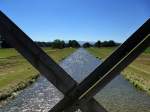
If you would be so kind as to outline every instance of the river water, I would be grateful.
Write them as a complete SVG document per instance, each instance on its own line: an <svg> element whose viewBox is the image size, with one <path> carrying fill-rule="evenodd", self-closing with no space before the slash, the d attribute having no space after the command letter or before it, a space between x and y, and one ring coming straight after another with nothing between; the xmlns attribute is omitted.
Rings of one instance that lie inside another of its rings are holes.
<svg viewBox="0 0 150 112"><path fill-rule="evenodd" d="M129 82L124 79L122 75L119 75L112 81L101 91L97 94L97 95L93 97L110 112L150 112L150 96L149 96L145 93L134 88ZM0 112L46 112L59 102L63 97L63 94L58 90L50 83L43 77L42 76L38 78L37 82L28 87L20 92L18 96L14 99L10 101L4 106L0 108ZM81 48L82 49L79 49L67 58L61 62L60 63L59 65L64 68L66 72L67 72L79 83L94 70L97 66L101 64L100 60L97 59L85 50Z"/></svg>

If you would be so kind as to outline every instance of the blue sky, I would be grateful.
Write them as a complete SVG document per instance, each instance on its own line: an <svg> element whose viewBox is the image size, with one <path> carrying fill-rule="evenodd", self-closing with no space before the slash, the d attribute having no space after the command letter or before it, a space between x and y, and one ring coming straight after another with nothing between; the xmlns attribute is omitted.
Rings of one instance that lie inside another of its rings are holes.
<svg viewBox="0 0 150 112"><path fill-rule="evenodd" d="M0 10L4 12L8 16L28 35L34 40L43 41L50 41L56 39L61 39L65 40L74 39L81 41L114 40L118 42L123 42L138 28L150 17L150 0L0 0Z"/></svg>

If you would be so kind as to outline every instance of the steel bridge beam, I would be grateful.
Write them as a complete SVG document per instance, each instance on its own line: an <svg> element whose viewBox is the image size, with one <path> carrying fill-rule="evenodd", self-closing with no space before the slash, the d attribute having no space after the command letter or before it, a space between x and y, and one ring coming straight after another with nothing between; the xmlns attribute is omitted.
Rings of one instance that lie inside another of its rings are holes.
<svg viewBox="0 0 150 112"><path fill-rule="evenodd" d="M63 111L68 112L72 112L78 108L80 108L83 112L87 112L91 109L92 112L106 112L106 110L95 101L92 97L107 84L114 78L116 77L118 73L122 70L128 65L149 46L150 42L150 19L143 25L129 38L114 52L99 66L84 80L78 85L61 67L57 64L40 48L16 25L6 16L1 12L0 13L0 32L9 43L18 51L43 75L51 82L62 92L64 93L65 97L65 98L58 103L50 112L59 112ZM90 108L89 105L93 105Z"/></svg>
<svg viewBox="0 0 150 112"><path fill-rule="evenodd" d="M39 47L24 33L21 29L8 18L5 14L0 11L0 33L10 45L11 45L21 54L37 69L40 73L44 76L53 84L65 95L69 94L70 91L74 89L73 88L77 87L77 82L74 80L56 63ZM94 100L96 99L91 99L86 105L82 105L82 106L81 110L84 112L99 112L102 110L105 112L107 111ZM70 112L74 110L72 109L71 109ZM92 106L89 106L90 105Z"/></svg>
<svg viewBox="0 0 150 112"><path fill-rule="evenodd" d="M138 56L150 45L150 19L149 19L132 35L115 51L99 66L84 80L76 87L78 88L74 88L74 90L70 92L70 94L60 101L50 112L60 112L63 110L70 110L68 109L73 108L77 105L84 104L86 104L87 101L89 101L91 97L92 97L105 86L113 79Z"/></svg>

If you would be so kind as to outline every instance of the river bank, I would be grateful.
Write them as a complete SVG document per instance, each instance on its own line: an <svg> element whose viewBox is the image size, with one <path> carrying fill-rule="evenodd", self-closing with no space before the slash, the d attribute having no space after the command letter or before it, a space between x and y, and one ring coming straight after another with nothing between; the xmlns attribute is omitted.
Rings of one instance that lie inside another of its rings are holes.
<svg viewBox="0 0 150 112"><path fill-rule="evenodd" d="M1 93L0 96L0 107L4 105L10 100L14 99L20 92L22 90L28 87L35 82L36 82L36 81L39 76L39 74L36 74L34 75L26 80L27 81L22 81L15 85L10 89L4 89L3 92L0 92Z"/></svg>
<svg viewBox="0 0 150 112"><path fill-rule="evenodd" d="M37 80L39 72L33 68L22 56L13 49L0 49L0 103L4 103L8 101L5 99L11 99L15 97L19 91L27 87ZM125 69L122 73L125 79L126 79L131 83L137 88L145 91L149 94L150 94L150 48L149 48L138 58L129 66ZM72 48L61 49L57 49L45 48L43 49L57 62L59 62L65 58L74 51L76 50ZM111 47L113 48L89 48L88 50L98 58L99 58L103 60L116 48Z"/></svg>
<svg viewBox="0 0 150 112"><path fill-rule="evenodd" d="M0 104L5 104L7 101L8 100L12 99L17 95L19 91L24 89L25 88L29 86L36 81L39 75L39 72L30 65L16 50L12 49L0 49ZM43 48L46 53L54 59L57 63L59 62L65 58L72 53L72 52L76 50L73 48L57 49L47 48Z"/></svg>
<svg viewBox="0 0 150 112"><path fill-rule="evenodd" d="M150 46L149 48L144 51L146 52L144 52L133 62L124 70L122 72L123 75L125 79L126 79L131 83L137 88L143 91L144 91L150 95L150 85L149 87L150 83ZM87 50L98 58L103 60L113 52L116 48L117 47L103 47L99 48L88 48Z"/></svg>
<svg viewBox="0 0 150 112"><path fill-rule="evenodd" d="M146 94L144 92L140 91L132 86L128 81L124 79L122 75L119 75L114 79L106 86L95 96L94 97L101 105L105 107L105 109L109 112L150 112L150 97ZM40 76L35 83L25 89L13 100L9 102L4 106L0 108L0 112L47 112L55 105L64 97L62 93L48 81L44 78L45 77ZM97 59L92 55L83 49L79 49L67 58L59 63L62 68L78 82L80 82L94 70L97 66L101 64L101 61Z"/></svg>

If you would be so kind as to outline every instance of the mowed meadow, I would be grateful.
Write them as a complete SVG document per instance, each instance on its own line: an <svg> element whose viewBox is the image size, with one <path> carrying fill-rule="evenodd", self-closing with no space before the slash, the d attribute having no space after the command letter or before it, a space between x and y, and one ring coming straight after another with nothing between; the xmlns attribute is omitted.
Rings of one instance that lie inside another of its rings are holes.
<svg viewBox="0 0 150 112"><path fill-rule="evenodd" d="M148 48L135 60L125 69L122 72L123 76L128 80L136 87L145 91L149 94L150 94L150 47ZM99 48L88 48L87 50L98 58L103 60L107 59L105 58L110 55L116 48L117 47L103 47Z"/></svg>
<svg viewBox="0 0 150 112"><path fill-rule="evenodd" d="M14 93L26 87L34 82L39 75L39 72L34 68L33 68L31 64L18 53L15 49L11 48L9 49L0 49L0 101L1 101L11 96L12 98L14 95ZM145 52L140 55L137 59L124 70L122 72L123 76L138 88L139 88L148 92L149 94L150 92L150 48L148 48ZM45 48L43 48L44 51L58 63L59 62L64 59L76 50L76 48L69 48L57 49L53 49L49 47ZM99 47L101 48L90 47L85 49L87 50L96 57L102 60L106 60L104 59L111 54L116 48L117 47Z"/></svg>
<svg viewBox="0 0 150 112"><path fill-rule="evenodd" d="M0 100L6 99L8 97L13 95L13 93L26 87L35 81L36 78L38 77L39 73L35 68L34 69L30 63L18 53L15 49L11 48L9 49L0 49ZM73 48L56 49L48 48L43 48L44 51L57 62L57 63L65 58L73 52L76 50Z"/></svg>

